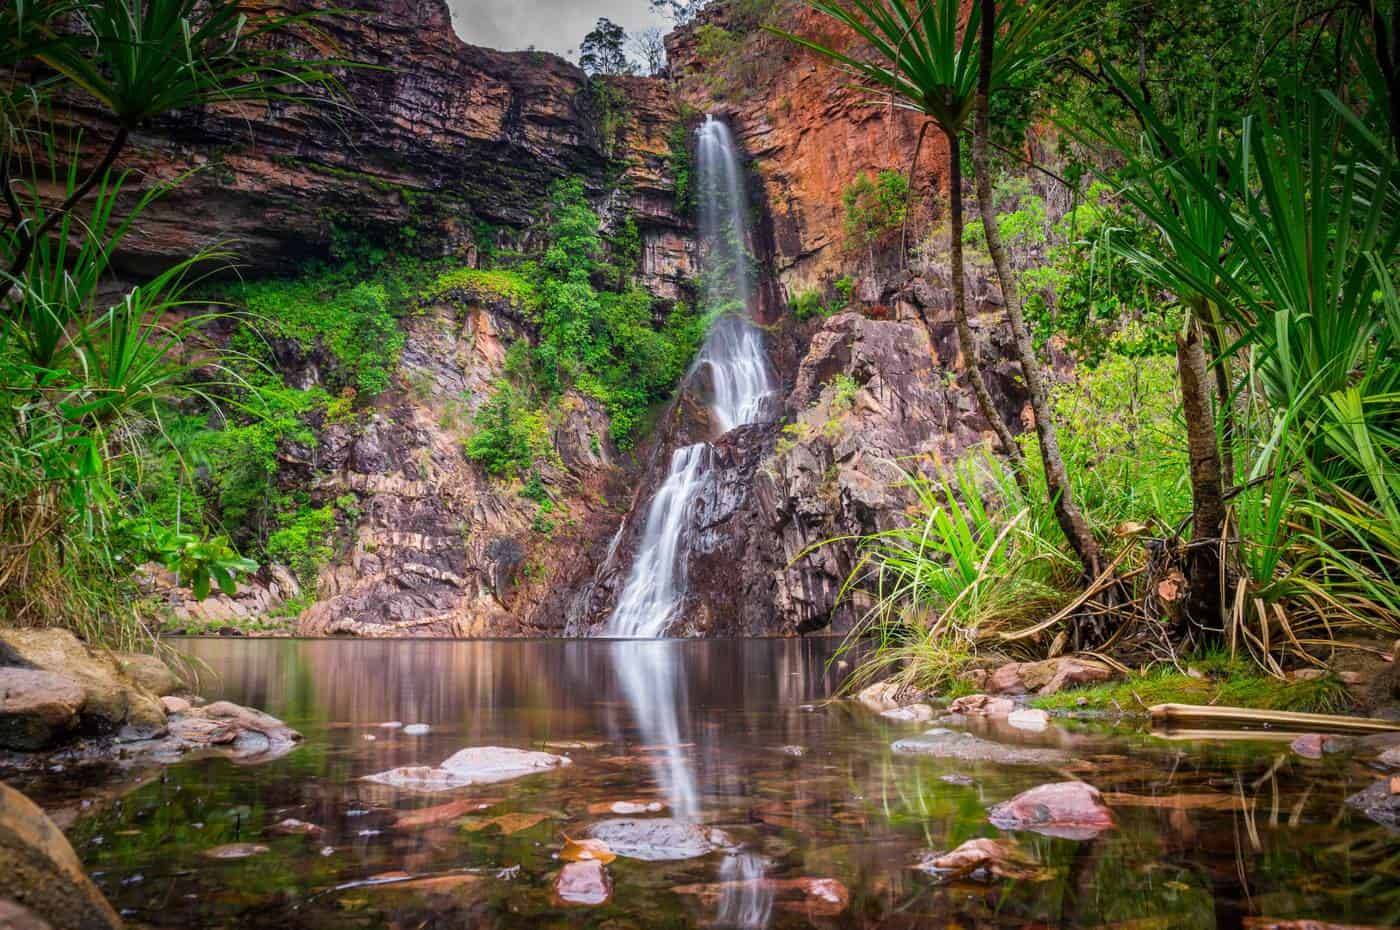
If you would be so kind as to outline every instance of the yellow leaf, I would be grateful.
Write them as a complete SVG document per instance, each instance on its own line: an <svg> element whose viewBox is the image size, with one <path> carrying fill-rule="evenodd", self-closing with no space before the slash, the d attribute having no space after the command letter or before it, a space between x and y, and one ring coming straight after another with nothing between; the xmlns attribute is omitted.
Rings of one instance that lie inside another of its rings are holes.
<svg viewBox="0 0 1400 930"><path fill-rule="evenodd" d="M574 840L564 835L565 844L560 853L560 859L570 862L595 860L606 865L616 859L616 854L602 841L592 839Z"/></svg>

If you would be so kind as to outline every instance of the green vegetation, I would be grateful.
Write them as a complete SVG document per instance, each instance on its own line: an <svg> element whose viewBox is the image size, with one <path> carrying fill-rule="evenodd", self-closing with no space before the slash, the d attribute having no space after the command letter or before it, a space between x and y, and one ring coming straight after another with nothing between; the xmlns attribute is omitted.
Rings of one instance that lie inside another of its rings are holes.
<svg viewBox="0 0 1400 930"><path fill-rule="evenodd" d="M458 292L475 297L491 297L504 300L524 310L533 311L537 305L537 296L534 286L527 273L513 270L462 268L445 272L435 278L422 293L423 300L438 300Z"/></svg>
<svg viewBox="0 0 1400 930"><path fill-rule="evenodd" d="M988 423L997 428L961 306L963 242L985 249L995 269L1037 430L1017 443L997 427L1008 466L989 464L984 455L910 479L918 500L907 527L861 540L862 561L847 586L874 599L862 630L880 639L865 676L891 671L923 684L949 683L980 649L1029 655L1113 646L1135 661L1162 655L1230 657L1216 676L1187 685L1157 670L1122 687L1265 706L1336 707L1345 697L1334 679L1283 685L1286 670L1325 659L1334 637L1356 633L1394 639L1400 603L1400 307L1393 280L1399 237L1396 90L1385 16L1346 4L1334 16L1300 21L1269 0L1228 9L1191 2L1145 25L1122 6L1104 29L1078 29L1079 4L1048 8L981 0L968 11L951 0L911 8L902 1L818 0L814 6L870 41L875 60L861 60L795 39L859 72L874 87L926 112L945 132L953 151L951 246L955 309L972 384ZM1068 172L1071 207L1057 216L1024 179L1007 174L993 187L989 148L1024 129L1028 112L1016 97L1034 98L1075 144ZM959 138L970 117L981 232L961 229ZM1036 346L1071 351L1079 363L1072 387L1046 383ZM1039 63L1052 48L1075 65L1052 79ZM1182 61L1201 62L1199 79L1183 79Z"/></svg>
<svg viewBox="0 0 1400 930"><path fill-rule="evenodd" d="M798 321L804 321L816 317L828 317L840 312L850 306L854 288L854 279L849 276L844 276L831 283L829 290L816 289L801 291L793 295L788 305Z"/></svg>
<svg viewBox="0 0 1400 930"><path fill-rule="evenodd" d="M1213 651L1191 660L1187 668L1179 670L1169 665L1156 666L1134 674L1124 681L1067 690L1051 695L1032 699L1031 705L1048 711L1107 710L1129 714L1144 714L1152 706L1164 703L1206 704L1308 713L1334 713L1350 708L1352 700L1345 684L1337 677L1329 674L1284 681L1260 673L1256 666Z"/></svg>
<svg viewBox="0 0 1400 930"><path fill-rule="evenodd" d="M539 336L532 344L513 347L506 380L477 415L476 431L466 444L465 453L497 476L523 476L550 453L545 407L571 388L602 402L609 415L613 440L626 448L635 442L649 407L670 394L702 338L705 321L678 304L659 329L653 322L652 296L630 282L639 243L635 225L624 222L611 250L615 264L608 275L621 286L617 292L598 290L592 279L607 271L599 218L588 202L580 179L559 182L551 191L547 249L520 284L519 292L532 295L527 306Z"/></svg>
<svg viewBox="0 0 1400 930"><path fill-rule="evenodd" d="M884 169L873 180L868 173L861 172L842 192L844 212L843 228L847 249L861 253L870 252L887 236L902 227L908 212L909 186L905 175L895 170Z"/></svg>
<svg viewBox="0 0 1400 930"><path fill-rule="evenodd" d="M216 102L287 100L331 84L323 63L282 33L305 18L271 14L252 27L238 4L224 0L76 0L5 5L0 11L0 69L8 76L0 102L0 176L8 205L0 222L0 305L0 394L0 608L9 623L67 625L87 636L131 645L143 635L130 590L130 565L149 558L174 568L203 594L215 586L227 589L250 567L218 534L199 534L177 520L171 525L142 510L142 497L130 493L152 444L165 443L158 426L171 405L201 403L210 391L190 385L196 338L210 316L194 304L193 291L205 270L227 261L218 250L202 252L135 287L117 283L108 264L152 202L170 191L170 185L129 186L119 163L132 133L163 114ZM87 139L101 155L83 159L67 129L52 122L60 100L100 111L110 133Z"/></svg>

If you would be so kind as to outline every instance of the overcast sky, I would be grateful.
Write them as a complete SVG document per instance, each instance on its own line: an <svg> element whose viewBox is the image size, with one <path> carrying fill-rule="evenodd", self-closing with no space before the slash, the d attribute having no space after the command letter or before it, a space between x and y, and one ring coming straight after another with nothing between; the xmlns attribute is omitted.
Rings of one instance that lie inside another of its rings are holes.
<svg viewBox="0 0 1400 930"><path fill-rule="evenodd" d="M456 30L463 39L470 43L503 50L521 50L532 46L576 58L578 45L600 17L607 17L632 33L651 25L669 25L652 13L648 0L449 0Z"/></svg>

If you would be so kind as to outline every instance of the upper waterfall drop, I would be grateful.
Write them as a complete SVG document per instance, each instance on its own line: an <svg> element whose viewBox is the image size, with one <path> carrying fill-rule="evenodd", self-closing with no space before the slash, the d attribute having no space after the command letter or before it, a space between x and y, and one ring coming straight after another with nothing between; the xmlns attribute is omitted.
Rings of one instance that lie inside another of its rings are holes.
<svg viewBox="0 0 1400 930"><path fill-rule="evenodd" d="M697 190L700 227L701 310L717 315L686 379L687 386L706 378L708 407L717 434L766 418L777 386L766 355L762 331L751 321L755 268L750 242L744 179L735 143L726 124L709 115L697 132ZM708 443L698 443L673 451L668 474L653 496L629 576L602 633L616 637L664 637L684 603L691 517L710 470Z"/></svg>

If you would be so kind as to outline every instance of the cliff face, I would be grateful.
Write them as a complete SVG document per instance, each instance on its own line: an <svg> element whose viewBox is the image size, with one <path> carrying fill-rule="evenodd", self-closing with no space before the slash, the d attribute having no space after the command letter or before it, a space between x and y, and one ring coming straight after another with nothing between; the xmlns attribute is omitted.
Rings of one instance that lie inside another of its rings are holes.
<svg viewBox="0 0 1400 930"><path fill-rule="evenodd" d="M739 6L719 0L694 24L668 37L673 79L618 78L591 85L579 70L554 56L475 49L456 39L441 1L369 0L366 14L331 27L338 55L391 68L346 73L346 110L290 105L186 115L136 137L134 156L152 181L202 169L145 217L125 261L136 270L232 236L252 273L292 269L348 231L403 245L401 229L416 230L412 248L475 262L483 223L501 241L526 248L552 181L582 175L607 225L631 216L641 233L640 282L662 302L683 296L697 272L693 228L677 206L672 147L677 121L704 110L727 119L748 159L755 246L763 271L756 314L768 329L771 358L782 382L773 421L714 438L695 391L684 392L633 460L609 445L607 417L593 400L570 394L552 419L557 459L538 476L557 510L541 530L537 505L467 462L460 449L474 414L503 370L506 348L530 328L512 305L484 294L458 294L403 315L407 343L392 385L355 424L321 424L315 449L284 448L282 481L311 489L314 504L353 501L342 513L336 560L320 574L316 601L300 618L301 632L370 635L532 635L587 632L606 618L631 561L651 495L674 447L712 438L710 478L688 526L689 598L682 633L695 635L790 633L851 624L859 607L836 597L858 556L853 542L821 543L891 527L911 504L903 472L928 472L989 434L957 377L965 364L949 309L946 265L926 257L915 276L898 259L899 241L856 255L844 243L842 190L860 173L908 169L922 126L912 114L872 103L840 70L743 20ZM1025 403L995 315L1000 298L974 265L969 294L993 390L1015 423ZM910 244L934 229L947 168L945 143L932 132L923 140L914 175ZM176 609L205 619L261 612L295 589L284 571L239 595ZM855 297L845 312L800 323L787 305L787 296L854 277ZM782 27L848 49L843 33L803 5L775 0ZM307 359L285 361L288 384L314 384L318 375Z"/></svg>
<svg viewBox="0 0 1400 930"><path fill-rule="evenodd" d="M671 208L671 183L664 170L665 128L675 119L670 97L656 82L620 79L602 88L558 56L531 52L503 52L467 45L454 34L444 0L368 0L355 6L356 13L320 20L316 52L366 65L342 72L343 91L332 100L214 107L173 116L134 135L122 163L137 166L144 186L185 176L184 182L147 211L122 256L128 268L139 271L190 255L201 246L232 241L245 274L293 271L308 257L327 255L337 236L361 235L407 249L472 257L483 223L520 237L534 220L553 180L582 175L595 195L620 187L627 197L612 206L634 210L647 247L649 273L660 291L672 290L687 270L685 221ZM73 122L88 127L89 145L110 131L95 114L78 108ZM327 6L320 0L290 0L291 11Z"/></svg>
<svg viewBox="0 0 1400 930"><path fill-rule="evenodd" d="M751 158L754 176L760 179L773 222L773 267L790 294L817 288L854 271L867 256L847 250L843 234L842 190L860 174L892 169L912 178L910 242L930 225L937 192L947 190L947 143L932 127L919 143L924 118L856 86L852 77L829 60L761 29L746 5L721 0L706 8L694 22L666 37L668 55L679 98L689 107L722 114ZM795 0L774 0L765 20L781 29L858 57L864 54L859 38L830 18Z"/></svg>

